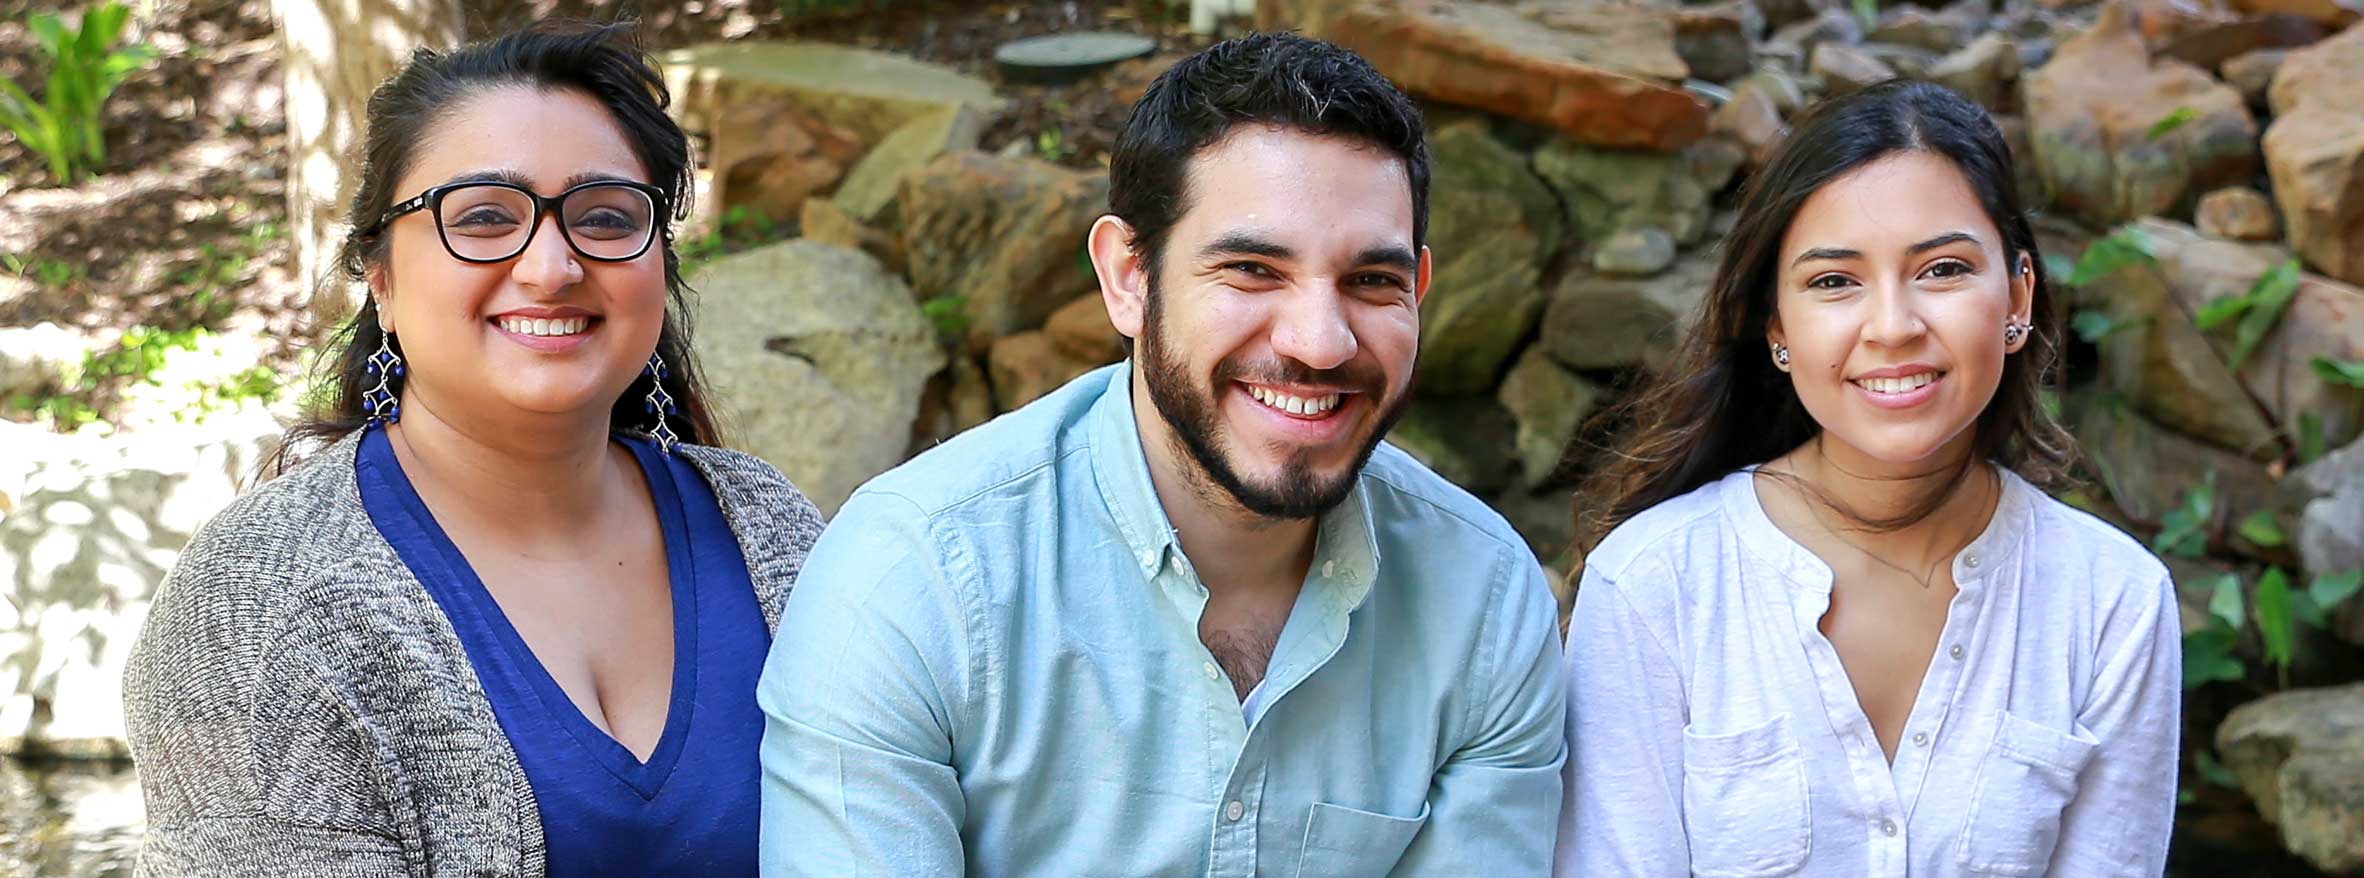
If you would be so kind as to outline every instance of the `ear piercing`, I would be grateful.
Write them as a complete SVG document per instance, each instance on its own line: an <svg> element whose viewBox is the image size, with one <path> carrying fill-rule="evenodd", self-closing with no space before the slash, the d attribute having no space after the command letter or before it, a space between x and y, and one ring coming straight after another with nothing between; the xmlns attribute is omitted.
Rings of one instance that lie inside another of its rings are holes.
<svg viewBox="0 0 2364 878"><path fill-rule="evenodd" d="M1786 345L1780 342L1773 342L1771 346L1773 357L1777 365L1785 369L1789 366L1790 362L1789 350Z"/></svg>
<svg viewBox="0 0 2364 878"><path fill-rule="evenodd" d="M2027 328L2019 323L2014 319L2007 319L2004 329L2004 339L2007 346L2017 344L2026 334Z"/></svg>

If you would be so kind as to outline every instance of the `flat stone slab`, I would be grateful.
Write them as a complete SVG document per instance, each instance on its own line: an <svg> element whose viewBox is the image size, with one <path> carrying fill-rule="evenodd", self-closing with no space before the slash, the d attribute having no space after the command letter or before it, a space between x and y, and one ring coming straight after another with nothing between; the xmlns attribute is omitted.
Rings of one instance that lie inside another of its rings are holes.
<svg viewBox="0 0 2364 878"><path fill-rule="evenodd" d="M698 45L665 53L659 58L669 86L678 100L677 113L692 129L709 130L722 118L722 108L736 102L780 95L817 120L841 128L865 145L876 143L888 133L915 118L962 104L990 112L1004 103L987 81L896 54L826 43L795 41L739 41Z"/></svg>
<svg viewBox="0 0 2364 878"><path fill-rule="evenodd" d="M1149 55L1156 49L1154 40L1140 35L1118 32L1078 32L1045 35L1007 42L996 48L994 58L1004 78L1016 82L1056 84L1076 81L1118 63Z"/></svg>

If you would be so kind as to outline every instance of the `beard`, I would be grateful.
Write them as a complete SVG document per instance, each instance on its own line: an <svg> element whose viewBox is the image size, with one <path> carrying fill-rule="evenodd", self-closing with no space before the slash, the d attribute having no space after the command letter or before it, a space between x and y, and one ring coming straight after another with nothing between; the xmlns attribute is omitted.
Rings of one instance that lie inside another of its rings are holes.
<svg viewBox="0 0 2364 878"><path fill-rule="evenodd" d="M1232 382L1334 386L1380 402L1386 390L1386 377L1374 364L1359 360L1329 369L1313 369L1286 359L1252 362L1232 356L1216 364L1209 386L1197 386L1164 330L1159 284L1150 280L1138 356L1150 398L1174 438L1204 477L1190 480L1201 485L1211 481L1251 514L1274 519L1306 519L1321 515L1344 501L1379 442L1403 413L1411 396L1409 386L1394 399L1384 399L1350 465L1335 473L1322 473L1315 467L1311 450L1291 451L1273 480L1250 481L1233 462L1219 408L1219 394Z"/></svg>

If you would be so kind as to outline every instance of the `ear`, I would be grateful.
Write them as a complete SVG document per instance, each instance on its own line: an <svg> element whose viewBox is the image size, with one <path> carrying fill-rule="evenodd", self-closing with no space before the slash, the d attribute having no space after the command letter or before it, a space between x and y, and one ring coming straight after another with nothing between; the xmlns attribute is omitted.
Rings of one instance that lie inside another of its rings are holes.
<svg viewBox="0 0 2364 878"><path fill-rule="evenodd" d="M1774 357L1773 350L1775 346L1786 345L1786 337L1777 311L1768 320L1766 336L1767 345L1766 356L1770 359ZM1781 371L1788 372L1790 367L1775 360L1775 367Z"/></svg>
<svg viewBox="0 0 2364 878"><path fill-rule="evenodd" d="M1113 215L1102 215L1091 227L1087 240L1087 248L1111 322L1120 334L1138 341L1143 328L1148 281L1143 261L1132 246L1134 234L1128 223Z"/></svg>
<svg viewBox="0 0 2364 878"><path fill-rule="evenodd" d="M378 323L382 331L390 333L395 332L394 322L391 310L389 268L381 263L368 269L365 276L367 288L367 294L376 305Z"/></svg>
<svg viewBox="0 0 2364 878"><path fill-rule="evenodd" d="M1414 292L1416 305L1424 301L1430 287L1432 276L1432 256L1430 248L1424 245L1419 249Z"/></svg>
<svg viewBox="0 0 2364 878"><path fill-rule="evenodd" d="M2023 348L2032 336L2032 311L2036 280L2032 253L2022 251L2014 262L2009 286L2010 304L2008 319L2023 327L2029 327L2030 331L2021 333L2017 341L2007 344L2005 353L2014 353Z"/></svg>

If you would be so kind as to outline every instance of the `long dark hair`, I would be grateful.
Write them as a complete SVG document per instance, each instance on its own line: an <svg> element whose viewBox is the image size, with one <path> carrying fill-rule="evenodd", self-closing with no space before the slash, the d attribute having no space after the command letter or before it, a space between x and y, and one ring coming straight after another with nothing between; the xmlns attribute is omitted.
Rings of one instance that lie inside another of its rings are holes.
<svg viewBox="0 0 2364 878"><path fill-rule="evenodd" d="M388 257L389 235L374 225L400 196L391 189L411 167L417 147L440 119L465 99L494 88L519 86L580 91L604 105L662 196L656 244L662 251L668 300L656 350L668 367L661 381L678 408L665 417L681 441L715 446L723 441L689 344L688 294L673 244L673 222L686 215L691 191L688 138L665 112L671 98L661 76L633 39L633 24L541 22L519 31L445 52L418 50L399 72L378 86L368 102L363 164L344 222L347 231L335 258L333 283L359 284ZM282 471L293 462L289 449L331 443L368 424L362 393L377 381L365 369L384 338L374 297L365 296L358 313L330 339L326 381L301 422L292 427L265 473ZM643 374L613 403L611 425L649 423L643 403L652 379Z"/></svg>
<svg viewBox="0 0 2364 878"><path fill-rule="evenodd" d="M1953 480L1893 517L1871 517L1841 509L1856 525L1874 530L1895 530L1924 520L1954 494L1977 461L1991 460L2041 487L2063 484L2075 453L2071 437L2043 408L2040 393L2047 383L2057 384L2062 321L2044 278L2032 228L2020 205L2007 144L1986 112L1945 87L1922 81L1894 80L1828 100L1812 110L1744 190L1739 220L1725 242L1703 315L1689 330L1671 364L1615 416L1630 424L1576 497L1577 546L1587 550L1624 520L1746 465L1764 463L1804 444L1822 430L1801 404L1788 375L1774 367L1767 352L1767 330L1774 311L1779 247L1801 205L1822 186L1857 168L1900 151L1923 151L1947 158L1959 169L2002 237L2006 265L2030 264L2033 299L2031 338L2019 353L2006 358L1998 390L1975 424L1972 451Z"/></svg>

